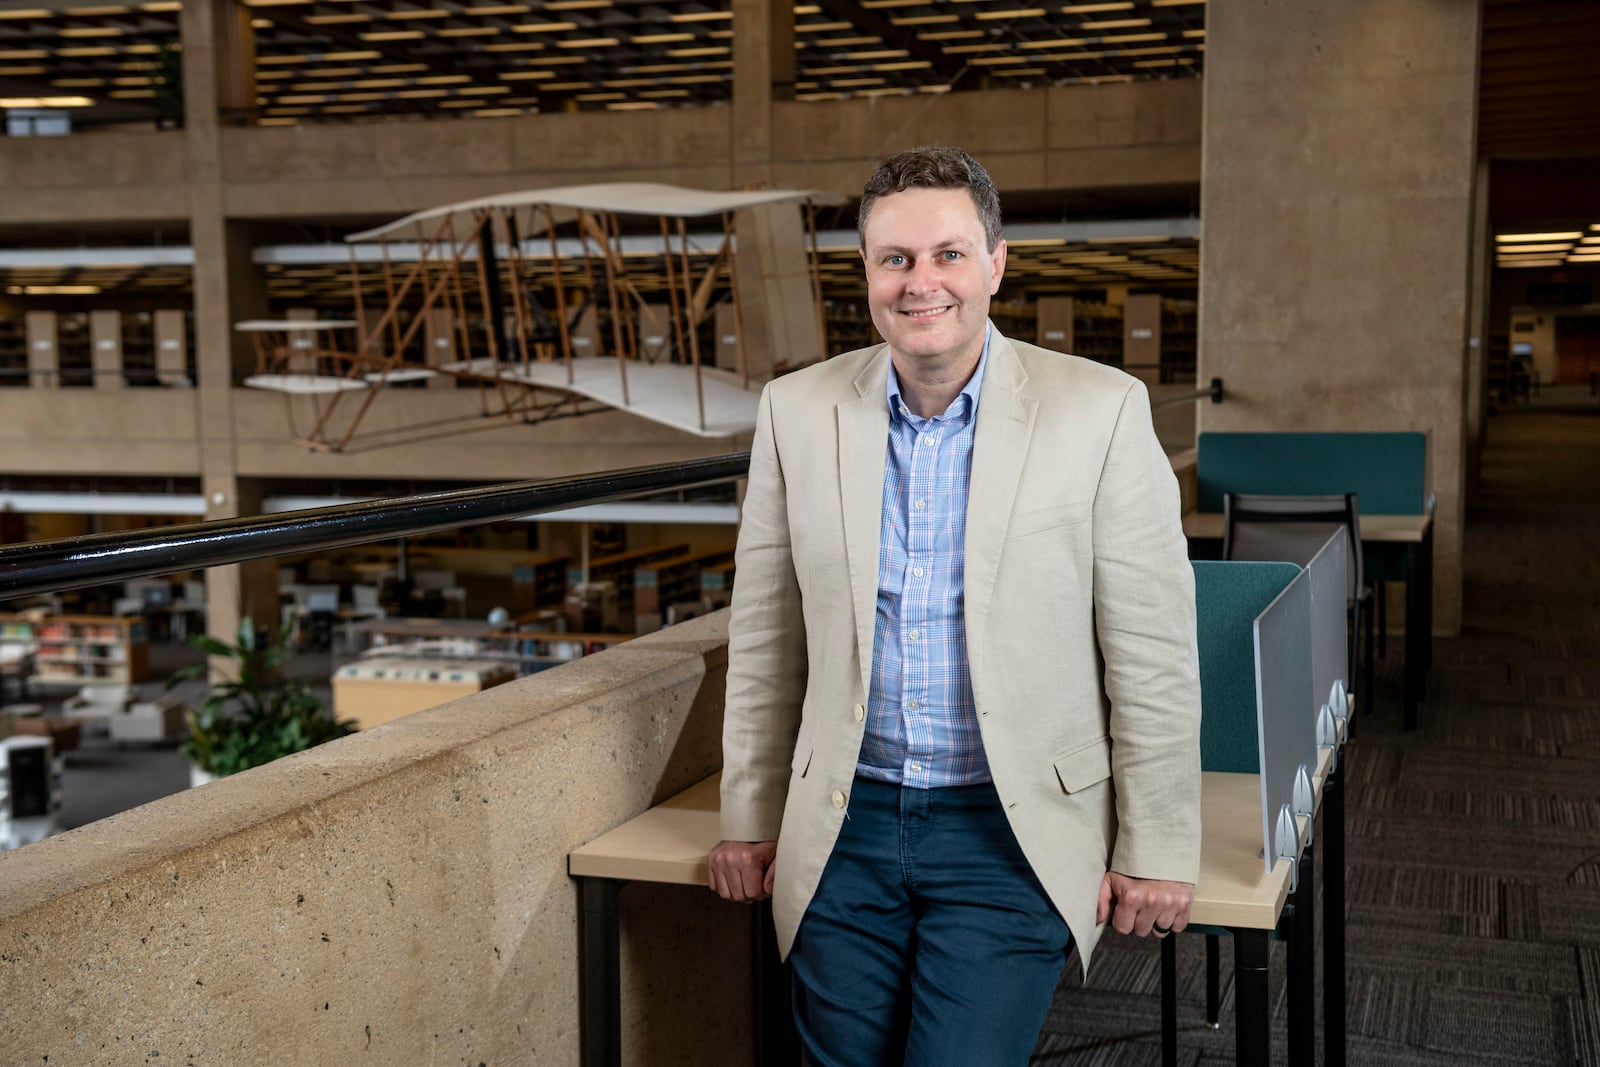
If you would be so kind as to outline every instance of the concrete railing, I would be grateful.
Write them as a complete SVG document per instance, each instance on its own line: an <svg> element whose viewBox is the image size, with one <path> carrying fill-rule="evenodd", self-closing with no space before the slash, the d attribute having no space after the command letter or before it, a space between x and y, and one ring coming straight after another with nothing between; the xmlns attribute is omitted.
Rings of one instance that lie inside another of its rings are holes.
<svg viewBox="0 0 1600 1067"><path fill-rule="evenodd" d="M726 655L725 611L0 855L0 1044L6 1064L294 1064L574 1064L579 1054L577 893L564 865L567 852L719 768ZM689 887L640 886L622 895L623 1047L627 1063L752 1063L751 935L755 913Z"/></svg>

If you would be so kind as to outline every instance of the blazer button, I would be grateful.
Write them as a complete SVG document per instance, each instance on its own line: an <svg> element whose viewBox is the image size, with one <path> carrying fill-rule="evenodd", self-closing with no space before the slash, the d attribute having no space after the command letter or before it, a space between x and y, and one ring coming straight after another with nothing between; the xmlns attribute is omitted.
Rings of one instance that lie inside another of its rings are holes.
<svg viewBox="0 0 1600 1067"><path fill-rule="evenodd" d="M866 716L866 710L864 706L865 705L857 704L854 709L856 721L863 722Z"/></svg>
<svg viewBox="0 0 1600 1067"><path fill-rule="evenodd" d="M836 808L841 809L845 807L847 798L844 792L836 790L832 794L832 802Z"/></svg>

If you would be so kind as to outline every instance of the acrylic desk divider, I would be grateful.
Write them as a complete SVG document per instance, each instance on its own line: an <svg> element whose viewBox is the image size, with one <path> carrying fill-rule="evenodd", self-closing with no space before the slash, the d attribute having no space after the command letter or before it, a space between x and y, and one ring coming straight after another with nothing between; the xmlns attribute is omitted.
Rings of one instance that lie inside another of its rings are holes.
<svg viewBox="0 0 1600 1067"><path fill-rule="evenodd" d="M1311 583L1302 572L1254 620L1256 683L1264 839L1266 844L1263 859L1268 872L1280 858L1294 863L1301 853L1297 816L1306 815L1309 826L1315 800L1310 777L1317 763L1317 701L1313 691L1312 670Z"/></svg>
<svg viewBox="0 0 1600 1067"><path fill-rule="evenodd" d="M1268 762L1263 745L1255 622L1301 575L1301 568L1290 562L1192 562L1195 580L1202 701L1201 760L1204 772L1259 774L1263 783L1268 782ZM1267 870L1272 870L1277 854L1275 835L1278 806L1267 807L1264 797L1262 852ZM1300 763L1315 765L1315 717L1307 709L1304 714L1313 734L1311 757L1287 765L1288 784L1279 803L1293 808L1293 782ZM1303 677L1304 698L1311 699L1309 664ZM1303 645L1309 649L1309 624L1302 612ZM1282 737L1282 730L1273 730L1272 737Z"/></svg>
<svg viewBox="0 0 1600 1067"><path fill-rule="evenodd" d="M1349 556L1348 541L1343 531L1335 531L1307 565L1306 574L1311 589L1312 704L1317 716L1316 736L1318 747L1330 749L1330 769L1336 767L1339 749L1343 744L1348 707L1345 697L1349 678L1348 579Z"/></svg>

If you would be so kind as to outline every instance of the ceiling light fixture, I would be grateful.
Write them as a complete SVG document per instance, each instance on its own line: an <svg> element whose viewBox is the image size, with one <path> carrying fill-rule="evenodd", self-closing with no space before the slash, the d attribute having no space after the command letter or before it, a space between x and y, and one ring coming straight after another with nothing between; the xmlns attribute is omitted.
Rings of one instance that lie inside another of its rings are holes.
<svg viewBox="0 0 1600 1067"><path fill-rule="evenodd" d="M1510 247L1503 247L1497 250L1500 255L1513 254L1522 254L1546 252L1564 252L1572 247L1570 242L1560 242L1556 243L1521 244Z"/></svg>
<svg viewBox="0 0 1600 1067"><path fill-rule="evenodd" d="M93 99L82 96L48 96L46 97L0 97L0 109L33 108L71 108L90 107L94 105Z"/></svg>
<svg viewBox="0 0 1600 1067"><path fill-rule="evenodd" d="M1495 242L1507 242L1505 243L1568 240L1576 240L1582 236L1581 231L1572 231L1568 232L1560 232L1501 234L1495 235Z"/></svg>
<svg viewBox="0 0 1600 1067"><path fill-rule="evenodd" d="M97 285L24 285L20 286L7 286L7 292L12 295L38 296L53 295L95 295L101 293L101 288Z"/></svg>

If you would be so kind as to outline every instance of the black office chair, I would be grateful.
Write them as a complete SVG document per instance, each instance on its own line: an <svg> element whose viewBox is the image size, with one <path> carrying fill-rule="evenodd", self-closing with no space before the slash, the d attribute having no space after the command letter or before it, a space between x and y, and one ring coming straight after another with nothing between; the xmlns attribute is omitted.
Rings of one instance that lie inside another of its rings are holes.
<svg viewBox="0 0 1600 1067"><path fill-rule="evenodd" d="M1371 698L1375 636L1371 606L1374 594L1364 577L1357 494L1289 495L1228 493L1224 495L1224 560L1286 561L1305 566L1333 533L1344 530L1349 554L1347 601L1350 622L1349 657L1352 678L1359 664L1360 683L1353 688L1368 708L1372 707ZM1358 648L1357 634L1363 637Z"/></svg>

